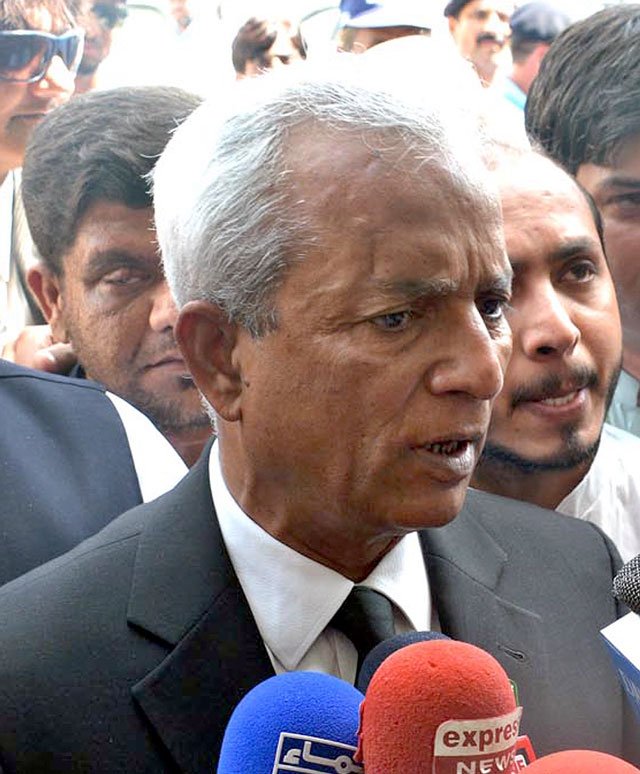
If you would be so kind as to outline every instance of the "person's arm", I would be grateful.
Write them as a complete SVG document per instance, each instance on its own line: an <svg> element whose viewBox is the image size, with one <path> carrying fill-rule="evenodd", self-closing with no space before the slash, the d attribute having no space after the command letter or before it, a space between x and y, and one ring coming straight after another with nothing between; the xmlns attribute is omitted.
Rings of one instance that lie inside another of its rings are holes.
<svg viewBox="0 0 640 774"><path fill-rule="evenodd" d="M19 365L48 372L62 374L68 373L76 363L77 359L71 345L67 343L54 343L50 327L46 325L28 325L14 338L10 339L5 343L1 353L2 357Z"/></svg>

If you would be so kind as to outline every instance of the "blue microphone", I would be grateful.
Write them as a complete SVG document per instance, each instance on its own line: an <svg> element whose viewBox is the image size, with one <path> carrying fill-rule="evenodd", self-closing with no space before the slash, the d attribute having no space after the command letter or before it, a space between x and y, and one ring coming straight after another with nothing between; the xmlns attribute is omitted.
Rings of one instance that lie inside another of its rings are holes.
<svg viewBox="0 0 640 774"><path fill-rule="evenodd" d="M291 672L272 677L253 688L238 704L229 721L224 736L217 770L218 774L274 774L297 772L311 772L321 774L361 774L363 768L353 760L357 745L357 733L359 721L359 708L364 696L348 683L328 675L310 672Z"/></svg>
<svg viewBox="0 0 640 774"><path fill-rule="evenodd" d="M363 661L356 683L357 689L365 694L374 673L386 658L398 650L412 644L439 639L449 639L446 635L433 631L413 631L403 634L399 634L385 640L372 649Z"/></svg>

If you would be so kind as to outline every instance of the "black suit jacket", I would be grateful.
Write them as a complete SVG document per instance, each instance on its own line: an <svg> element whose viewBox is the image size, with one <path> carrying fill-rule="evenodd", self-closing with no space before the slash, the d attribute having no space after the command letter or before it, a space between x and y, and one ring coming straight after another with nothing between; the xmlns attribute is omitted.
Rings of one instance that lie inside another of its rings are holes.
<svg viewBox="0 0 640 774"><path fill-rule="evenodd" d="M19 367L0 359L0 585L65 552L102 528L116 516L141 502L141 494L126 434L118 413L100 385L92 382L47 374Z"/></svg>
<svg viewBox="0 0 640 774"><path fill-rule="evenodd" d="M223 545L210 494L206 454L177 487L159 499L128 512L69 553L0 590L0 766L6 772L214 772L224 727L234 706L251 687L274 672ZM616 551L597 529L574 519L473 491L462 514L449 526L421 533L433 593L445 633L478 644L493 654L517 683L524 708L524 726L539 754L562 748L592 747L620 755L623 751L623 697L597 631L617 616L609 588L618 561Z"/></svg>

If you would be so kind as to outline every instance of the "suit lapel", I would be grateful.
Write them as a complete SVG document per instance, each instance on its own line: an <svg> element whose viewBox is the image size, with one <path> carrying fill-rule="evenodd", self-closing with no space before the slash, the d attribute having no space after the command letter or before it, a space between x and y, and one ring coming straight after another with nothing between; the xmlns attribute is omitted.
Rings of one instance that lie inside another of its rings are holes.
<svg viewBox="0 0 640 774"><path fill-rule="evenodd" d="M545 649L542 622L539 615L515 605L500 595L509 591L504 578L509 556L483 526L482 521L486 514L484 500L470 489L463 511L452 523L442 528L425 530L421 534L432 592L443 632L455 639L472 643L486 650L495 657L518 687L535 684L538 696L544 689L548 667L548 656ZM520 695L521 703L526 703L526 696Z"/></svg>
<svg viewBox="0 0 640 774"><path fill-rule="evenodd" d="M204 454L199 462L175 490L160 501L164 505L149 521L141 537L135 565L128 614L129 624L168 644L172 649L167 657L150 673L132 688L132 695L183 772L210 772L214 770L224 729L234 706L250 688L273 674L271 663L225 549L211 501L208 474L208 454Z"/></svg>

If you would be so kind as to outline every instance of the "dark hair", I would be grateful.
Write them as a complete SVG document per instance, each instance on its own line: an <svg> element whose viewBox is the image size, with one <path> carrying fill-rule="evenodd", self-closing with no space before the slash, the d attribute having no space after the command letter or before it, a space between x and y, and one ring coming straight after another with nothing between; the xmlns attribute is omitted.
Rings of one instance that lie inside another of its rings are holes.
<svg viewBox="0 0 640 774"><path fill-rule="evenodd" d="M251 17L241 27L233 40L231 53L234 70L241 75L245 73L248 61L255 61L260 69L266 69L268 65L267 53L275 42L278 34L277 24L281 23ZM303 60L306 58L306 50L299 31L293 24L291 30L291 41Z"/></svg>
<svg viewBox="0 0 640 774"><path fill-rule="evenodd" d="M517 64L522 64L530 57L538 46L544 45L545 41L540 41L528 39L523 39L512 34L510 45L513 62Z"/></svg>
<svg viewBox="0 0 640 774"><path fill-rule="evenodd" d="M53 22L53 32L60 32L74 25L87 11L87 0L0 0L0 30L33 29L33 13L43 9L50 12Z"/></svg>
<svg viewBox="0 0 640 774"><path fill-rule="evenodd" d="M120 202L131 208L150 207L152 200L145 177L152 169L174 130L202 101L199 97L174 87L129 87L100 92L91 92L75 99L49 114L35 130L27 147L22 176L22 192L29 228L41 258L55 274L63 274L63 256L74 243L79 223L86 211L98 200Z"/></svg>
<svg viewBox="0 0 640 774"><path fill-rule="evenodd" d="M527 132L573 175L582 163L612 164L626 139L640 133L640 4L615 6L597 13L571 26L557 38L543 59L539 73L529 92L525 111Z"/></svg>

